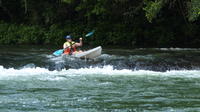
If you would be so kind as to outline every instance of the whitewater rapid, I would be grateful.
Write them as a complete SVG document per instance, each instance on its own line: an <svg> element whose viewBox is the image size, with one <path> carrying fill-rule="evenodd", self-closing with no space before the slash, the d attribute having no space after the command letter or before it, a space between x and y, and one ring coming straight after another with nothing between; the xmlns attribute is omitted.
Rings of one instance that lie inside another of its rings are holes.
<svg viewBox="0 0 200 112"><path fill-rule="evenodd" d="M55 57L51 54L55 49L36 47L31 46L19 47L13 47L2 46L0 54L0 112L25 112L29 111L34 112L61 112L65 111L70 112L115 112L142 111L165 112L174 111L178 112L187 111L200 111L200 102L200 54L199 49L160 48L158 49L103 49L103 54L95 60L84 60L68 57Z"/></svg>
<svg viewBox="0 0 200 112"><path fill-rule="evenodd" d="M133 76L150 76L169 77L173 77L192 78L200 78L200 70L174 70L163 72L152 71L146 70L134 70L124 69L118 70L113 68L115 67L111 66L107 65L108 66L98 67L92 67L76 69L67 69L69 70L64 69L57 71L58 70L51 71L45 68L37 67L16 69L12 68L5 68L2 66L0 66L0 79L2 80L6 79L21 78L23 79L29 77L33 77L41 79L42 78L46 80L62 80L62 78L57 78L60 76L67 76L65 77L74 76L83 76L87 75L92 76Z"/></svg>

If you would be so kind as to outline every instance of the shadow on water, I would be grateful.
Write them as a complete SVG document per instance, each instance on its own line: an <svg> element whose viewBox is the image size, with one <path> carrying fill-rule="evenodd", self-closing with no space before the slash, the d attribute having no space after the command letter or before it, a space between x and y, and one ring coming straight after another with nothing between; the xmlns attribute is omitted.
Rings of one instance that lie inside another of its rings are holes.
<svg viewBox="0 0 200 112"><path fill-rule="evenodd" d="M56 57L52 55L52 52L56 50L52 48L47 47L35 46L28 46L30 47L25 46L15 47L1 46L0 59L0 64L6 68L14 68L18 69L25 68L30 68L39 67L46 68L50 70L74 69L82 68L95 67L103 67L107 65L111 65L115 69L146 70L158 71L177 70L188 70L199 69L200 63L200 51L197 49L103 49L103 54L99 57L93 60L87 60L81 59L65 56Z"/></svg>

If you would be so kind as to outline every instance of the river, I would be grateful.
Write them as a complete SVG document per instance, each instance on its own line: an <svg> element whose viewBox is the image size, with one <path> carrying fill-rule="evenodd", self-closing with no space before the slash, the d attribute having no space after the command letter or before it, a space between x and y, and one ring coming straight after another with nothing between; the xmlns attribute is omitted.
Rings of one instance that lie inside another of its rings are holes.
<svg viewBox="0 0 200 112"><path fill-rule="evenodd" d="M200 111L200 49L183 49L177 48L171 49L164 48L156 49L107 49L103 48L103 52L101 56L93 60L85 60L68 57L54 57L51 53L57 49L54 48L37 46L0 46L0 112L39 112L37 111L45 112L142 112L183 112Z"/></svg>

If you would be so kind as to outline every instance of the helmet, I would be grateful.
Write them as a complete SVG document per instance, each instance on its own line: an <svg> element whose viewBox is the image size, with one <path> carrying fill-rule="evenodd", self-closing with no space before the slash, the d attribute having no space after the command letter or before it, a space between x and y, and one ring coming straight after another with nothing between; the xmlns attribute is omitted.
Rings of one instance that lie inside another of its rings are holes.
<svg viewBox="0 0 200 112"><path fill-rule="evenodd" d="M68 35L63 38L67 39L69 39L73 38L69 35Z"/></svg>

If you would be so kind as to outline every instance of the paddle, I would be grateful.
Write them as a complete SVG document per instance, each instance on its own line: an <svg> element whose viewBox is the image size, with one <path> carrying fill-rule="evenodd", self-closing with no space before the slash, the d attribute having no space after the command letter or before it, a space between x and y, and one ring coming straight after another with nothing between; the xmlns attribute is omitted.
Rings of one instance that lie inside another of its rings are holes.
<svg viewBox="0 0 200 112"><path fill-rule="evenodd" d="M53 55L58 56L62 55L64 51L64 49L60 49L58 50L54 52L53 51ZM93 31L86 34L85 37L88 37L93 35L95 31L93 29Z"/></svg>

